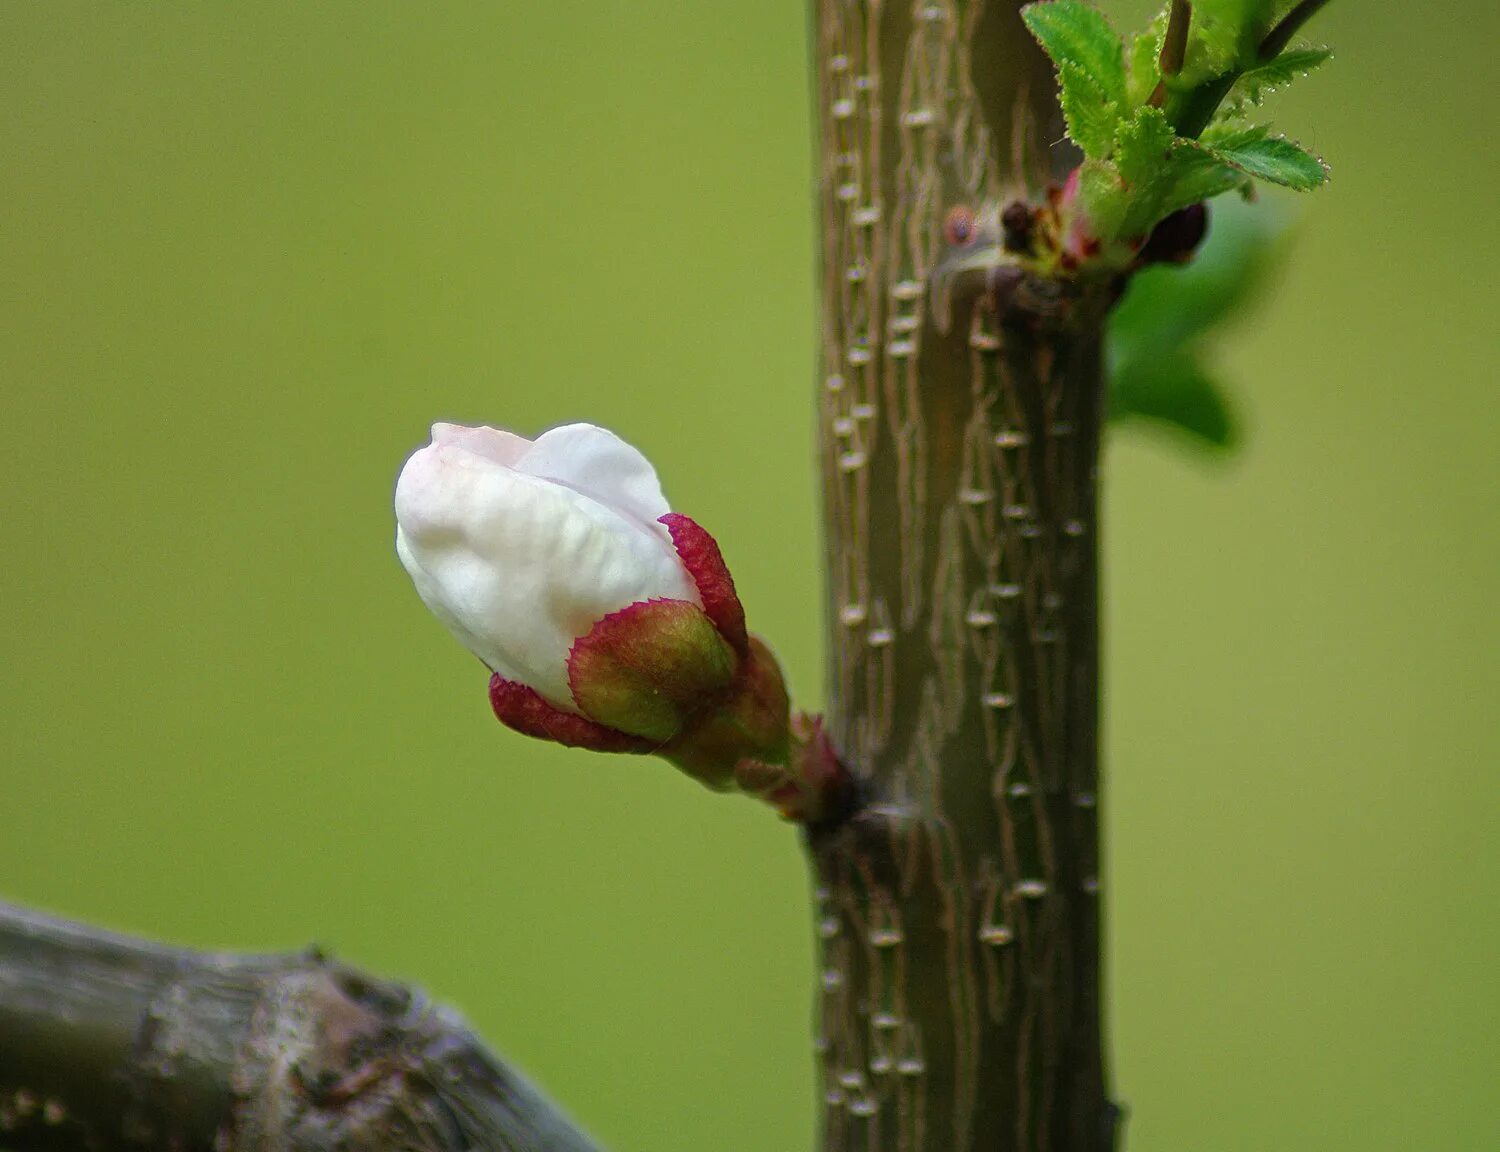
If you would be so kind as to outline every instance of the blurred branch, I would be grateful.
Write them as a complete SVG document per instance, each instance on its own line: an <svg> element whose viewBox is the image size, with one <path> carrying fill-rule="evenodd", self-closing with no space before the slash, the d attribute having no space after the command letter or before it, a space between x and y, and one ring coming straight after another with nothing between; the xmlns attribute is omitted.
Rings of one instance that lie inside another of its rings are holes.
<svg viewBox="0 0 1500 1152"><path fill-rule="evenodd" d="M388 1149L598 1152L598 1148L520 1076L489 1054L455 1014L400 985L372 979L315 951L294 955L251 956L193 952L132 939L0 903L0 1143L15 1152L46 1150L213 1149L217 1152Z"/></svg>

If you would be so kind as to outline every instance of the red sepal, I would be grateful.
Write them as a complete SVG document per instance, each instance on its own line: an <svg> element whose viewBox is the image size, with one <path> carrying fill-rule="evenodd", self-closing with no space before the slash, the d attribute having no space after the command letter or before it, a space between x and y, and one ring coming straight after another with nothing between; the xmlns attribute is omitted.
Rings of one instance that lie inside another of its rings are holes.
<svg viewBox="0 0 1500 1152"><path fill-rule="evenodd" d="M557 708L530 687L493 674L489 686L489 697L495 715L506 726L520 733L569 746L604 752L647 753L656 747L651 742L607 727L584 717Z"/></svg>
<svg viewBox="0 0 1500 1152"><path fill-rule="evenodd" d="M739 599L730 573L714 538L692 519L679 513L669 513L659 518L669 531L674 546L685 568L694 581L703 603L704 611L724 638L740 656L748 655L749 646L744 609Z"/></svg>

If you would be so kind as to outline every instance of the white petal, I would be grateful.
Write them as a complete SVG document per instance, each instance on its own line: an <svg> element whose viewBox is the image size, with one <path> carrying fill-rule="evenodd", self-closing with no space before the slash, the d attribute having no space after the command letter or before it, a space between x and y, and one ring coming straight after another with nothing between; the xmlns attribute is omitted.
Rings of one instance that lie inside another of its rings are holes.
<svg viewBox="0 0 1500 1152"><path fill-rule="evenodd" d="M584 422L554 428L542 434L515 466L518 471L560 483L645 524L655 525L659 518L671 511L654 468L641 452L608 430Z"/></svg>
<svg viewBox="0 0 1500 1152"><path fill-rule="evenodd" d="M476 654L490 669L511 680L521 679L520 671L506 663L501 653L470 629L467 621L456 615L449 605L449 594L437 577L427 571L398 522L395 550L409 574L420 597L437 618L472 652ZM424 549L429 559L440 572L444 570L444 561L437 552Z"/></svg>
<svg viewBox="0 0 1500 1152"><path fill-rule="evenodd" d="M458 638L496 672L532 686L554 704L577 711L567 686L566 661L573 642L604 616L635 601L656 597L698 599L671 545L657 531L622 516L567 487L515 471L469 451L467 444L449 442L432 444L410 458L397 484L398 551L424 601Z"/></svg>
<svg viewBox="0 0 1500 1152"><path fill-rule="evenodd" d="M457 446L502 465L513 467L532 447L532 441L513 433L485 426L472 427L436 422L431 429L432 443Z"/></svg>

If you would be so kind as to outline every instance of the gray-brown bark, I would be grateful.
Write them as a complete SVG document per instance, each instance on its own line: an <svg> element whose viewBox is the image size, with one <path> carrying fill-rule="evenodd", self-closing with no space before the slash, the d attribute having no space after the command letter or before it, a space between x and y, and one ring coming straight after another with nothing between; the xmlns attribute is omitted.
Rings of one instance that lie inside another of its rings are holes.
<svg viewBox="0 0 1500 1152"><path fill-rule="evenodd" d="M533 1152L597 1152L596 1146L518 1075L489 1055L455 1015L401 985L375 980L319 955L231 956L176 949L113 935L0 903L0 1146L18 1152L47 1149L302 1152L374 1150Z"/></svg>
<svg viewBox="0 0 1500 1152"><path fill-rule="evenodd" d="M1106 301L1036 281L998 303L981 271L934 292L934 274L945 261L944 220L956 206L993 210L1055 177L1044 146L1060 138L1050 70L1008 0L882 3L878 0L816 0L823 278L821 440L829 554L830 729L867 802L853 822L811 838L823 954L819 1046L823 1071L825 1152L1100 1152L1113 1146L1116 1111L1106 1097L1101 1039L1098 802L1097 456L1102 404L1100 338Z"/></svg>

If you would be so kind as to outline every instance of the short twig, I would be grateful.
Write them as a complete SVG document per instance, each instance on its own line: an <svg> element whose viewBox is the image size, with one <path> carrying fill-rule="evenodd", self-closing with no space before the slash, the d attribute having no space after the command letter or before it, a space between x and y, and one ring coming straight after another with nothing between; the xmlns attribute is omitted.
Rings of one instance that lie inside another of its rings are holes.
<svg viewBox="0 0 1500 1152"><path fill-rule="evenodd" d="M1326 5L1329 0L1303 0L1287 13L1278 24L1274 26L1261 43L1258 50L1258 62L1266 63L1278 56L1287 46L1292 38L1310 18Z"/></svg>
<svg viewBox="0 0 1500 1152"><path fill-rule="evenodd" d="M1159 68L1162 76L1148 100L1150 106L1161 107L1166 99L1166 78L1180 73L1184 62L1191 17L1191 4L1186 0L1172 0L1168 23L1159 56Z"/></svg>

